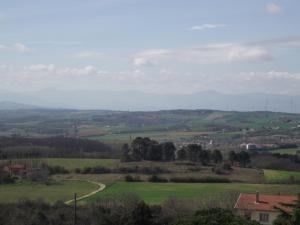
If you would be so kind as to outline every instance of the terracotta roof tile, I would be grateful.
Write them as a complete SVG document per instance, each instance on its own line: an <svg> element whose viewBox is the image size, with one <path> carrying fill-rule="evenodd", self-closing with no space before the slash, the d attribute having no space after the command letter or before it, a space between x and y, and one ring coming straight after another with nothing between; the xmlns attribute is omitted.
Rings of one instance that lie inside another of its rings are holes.
<svg viewBox="0 0 300 225"><path fill-rule="evenodd" d="M237 209L255 210L260 211L275 211L279 210L275 208L279 208L285 211L289 213L290 213L294 210L290 207L282 206L282 202L284 204L294 204L297 199L297 196L277 195L259 195L259 202L256 202L256 194L240 194L239 198L238 199L234 208Z"/></svg>

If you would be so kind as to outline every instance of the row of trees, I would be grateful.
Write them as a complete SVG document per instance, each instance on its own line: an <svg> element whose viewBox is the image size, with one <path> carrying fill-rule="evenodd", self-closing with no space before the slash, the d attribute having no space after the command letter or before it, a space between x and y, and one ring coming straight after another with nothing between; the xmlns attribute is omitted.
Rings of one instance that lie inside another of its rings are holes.
<svg viewBox="0 0 300 225"><path fill-rule="evenodd" d="M247 151L242 151L237 153L233 151L230 151L229 153L229 157L228 157L231 164L234 165L236 163L238 163L240 166L245 167L251 162L249 153L245 152Z"/></svg>
<svg viewBox="0 0 300 225"><path fill-rule="evenodd" d="M218 150L212 150L214 151L206 150L202 149L202 146L197 144L191 144L187 146L182 148L177 151L175 145L171 142L160 143L147 137L143 138L142 137L138 137L134 139L130 146L126 143L123 147L123 158L122 156L123 161L138 161L142 160L159 161L172 161L176 159L181 160L187 160L195 162L200 162L203 164L208 164L212 162L216 164L223 162L223 157L222 153Z"/></svg>
<svg viewBox="0 0 300 225"><path fill-rule="evenodd" d="M173 161L175 158L175 153L176 149L174 144L171 142L159 143L156 141L146 137L145 138L139 137L138 137L133 140L130 147L127 143L124 145L122 151L123 149L123 155L122 160L125 161L138 161L142 160L159 161Z"/></svg>
<svg viewBox="0 0 300 225"><path fill-rule="evenodd" d="M37 138L27 138L21 137L15 136L17 137L0 137L0 159L30 158L49 157L102 157L100 156L106 157L110 156L115 153L113 148L110 146L94 140L82 139L59 137Z"/></svg>
<svg viewBox="0 0 300 225"><path fill-rule="evenodd" d="M202 146L197 144L190 144L182 148L177 151L177 159L180 160L187 160L195 162L200 162L204 165L206 165L212 162L216 164L220 163L223 161L223 157L222 153L218 150L216 149L212 151L202 149Z"/></svg>
<svg viewBox="0 0 300 225"><path fill-rule="evenodd" d="M160 143L147 137L137 137L132 141L131 145L125 144L122 149L123 154L121 159L124 161L139 161L143 160L158 161L168 161L179 160L183 161L185 160L202 163L204 165L214 164L218 164L223 163L224 157L220 150L217 149L213 150L207 150L203 149L201 145L197 144L190 144L181 148L178 151L173 143L171 142ZM245 151L237 152L231 151L229 154L229 160L232 165L237 164L240 166L245 167L251 162L249 153Z"/></svg>

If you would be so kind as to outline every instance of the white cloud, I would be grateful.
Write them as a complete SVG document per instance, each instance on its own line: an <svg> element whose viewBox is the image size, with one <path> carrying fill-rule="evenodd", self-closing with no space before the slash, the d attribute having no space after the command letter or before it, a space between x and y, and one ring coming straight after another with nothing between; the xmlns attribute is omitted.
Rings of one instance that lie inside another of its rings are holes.
<svg viewBox="0 0 300 225"><path fill-rule="evenodd" d="M66 68L57 70L57 73L61 75L74 75L81 76L96 75L101 73L93 66L89 65L90 66L87 66L79 68Z"/></svg>
<svg viewBox="0 0 300 225"><path fill-rule="evenodd" d="M228 26L225 24L203 24L201 25L196 25L188 28L188 30L193 31L200 31L204 30L209 29L224 28Z"/></svg>
<svg viewBox="0 0 300 225"><path fill-rule="evenodd" d="M133 58L133 64L137 66L144 66L144 65L148 66L152 66L156 65L159 61L168 59L172 57L173 53L172 51L165 49L151 49L149 50L148 50L135 54Z"/></svg>
<svg viewBox="0 0 300 225"><path fill-rule="evenodd" d="M78 53L77 53L72 56L73 58L84 59L103 59L108 57L104 54L99 52L91 51L83 51Z"/></svg>
<svg viewBox="0 0 300 225"><path fill-rule="evenodd" d="M11 51L21 53L27 53L32 51L32 49L25 45L21 43L14 43L16 44L8 45L1 45L0 43L0 51L2 50L3 52L3 50L7 51Z"/></svg>
<svg viewBox="0 0 300 225"><path fill-rule="evenodd" d="M184 49L169 50L167 49L158 49L148 50L138 53L133 56L133 64L137 66L148 65L155 65L161 62L168 61L172 61L201 64L222 63L243 62L264 61L273 59L272 55L265 49L261 47L257 46L244 45L240 44L221 44L203 45L196 47Z"/></svg>
<svg viewBox="0 0 300 225"><path fill-rule="evenodd" d="M31 49L25 45L21 43L15 43L12 47L12 49L18 52L22 53L26 53L31 51Z"/></svg>
<svg viewBox="0 0 300 225"><path fill-rule="evenodd" d="M30 69L29 70L34 71L43 72L41 71L48 72L53 71L55 68L56 67L52 64L47 65L43 64L34 64L36 65L32 65L26 68Z"/></svg>
<svg viewBox="0 0 300 225"><path fill-rule="evenodd" d="M272 14L277 14L282 12L282 10L281 6L280 6L277 4L273 3L269 3L268 5L267 3L265 10L266 8L266 12Z"/></svg>
<svg viewBox="0 0 300 225"><path fill-rule="evenodd" d="M256 45L263 46L278 47L293 48L300 47L300 37L288 37L286 38L277 38L266 40L256 42L252 43L248 43L248 45Z"/></svg>
<svg viewBox="0 0 300 225"><path fill-rule="evenodd" d="M207 90L213 90L226 93L244 93L249 92L283 94L300 94L299 85L300 87L300 73L294 73L283 71L277 71L273 70L269 71L233 73L208 74L197 71L191 72L173 71L169 69L154 68L150 70L144 70L140 68L136 70L118 71L104 71L94 66L74 67L60 67L50 64L37 64L24 67L14 67L7 65L0 66L1 77L0 90L5 89L13 91L27 91L49 89L98 90L138 90L146 92L169 94L187 94Z"/></svg>

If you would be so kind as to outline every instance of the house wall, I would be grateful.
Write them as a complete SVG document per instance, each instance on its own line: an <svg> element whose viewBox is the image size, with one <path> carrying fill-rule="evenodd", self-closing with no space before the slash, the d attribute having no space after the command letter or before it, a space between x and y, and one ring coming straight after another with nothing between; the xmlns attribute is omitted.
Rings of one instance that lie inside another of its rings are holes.
<svg viewBox="0 0 300 225"><path fill-rule="evenodd" d="M254 220L259 222L264 225L272 225L274 220L275 220L280 213L279 212L267 211L256 211L240 210L239 209L235 211L237 215L247 217L247 215L251 214L251 220ZM260 213L267 213L269 216L269 221L270 222L264 223L259 220L260 218Z"/></svg>

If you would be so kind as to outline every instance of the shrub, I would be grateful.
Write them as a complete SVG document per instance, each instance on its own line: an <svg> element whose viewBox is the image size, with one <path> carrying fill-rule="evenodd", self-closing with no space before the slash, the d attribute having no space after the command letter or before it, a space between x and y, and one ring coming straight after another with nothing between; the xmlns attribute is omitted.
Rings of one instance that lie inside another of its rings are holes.
<svg viewBox="0 0 300 225"><path fill-rule="evenodd" d="M164 183L168 182L168 179L154 175L150 176L152 177L149 177L148 181L151 182L160 182Z"/></svg>
<svg viewBox="0 0 300 225"><path fill-rule="evenodd" d="M82 172L80 168L76 168L75 170L75 174L76 173L78 174Z"/></svg>
<svg viewBox="0 0 300 225"><path fill-rule="evenodd" d="M14 182L14 178L7 172L2 170L4 169L0 168L0 184L5 184L12 183Z"/></svg>
<svg viewBox="0 0 300 225"><path fill-rule="evenodd" d="M27 172L26 177L27 180L34 182L48 182L49 175L49 171L45 169L32 169L32 170Z"/></svg>
<svg viewBox="0 0 300 225"><path fill-rule="evenodd" d="M100 174L109 173L112 171L110 169L105 167L97 166L98 167L94 167L91 169L91 173L94 174Z"/></svg>
<svg viewBox="0 0 300 225"><path fill-rule="evenodd" d="M90 167L84 167L81 173L84 174L90 174L92 170L92 168Z"/></svg>
<svg viewBox="0 0 300 225"><path fill-rule="evenodd" d="M232 171L233 170L230 164L229 163L225 163L222 165L222 169L229 171Z"/></svg>
<svg viewBox="0 0 300 225"><path fill-rule="evenodd" d="M125 181L128 182L141 182L142 181L139 176L126 175L125 177Z"/></svg>
<svg viewBox="0 0 300 225"><path fill-rule="evenodd" d="M47 168L49 172L50 175L59 174L66 174L70 173L67 169L61 166L47 166Z"/></svg>

